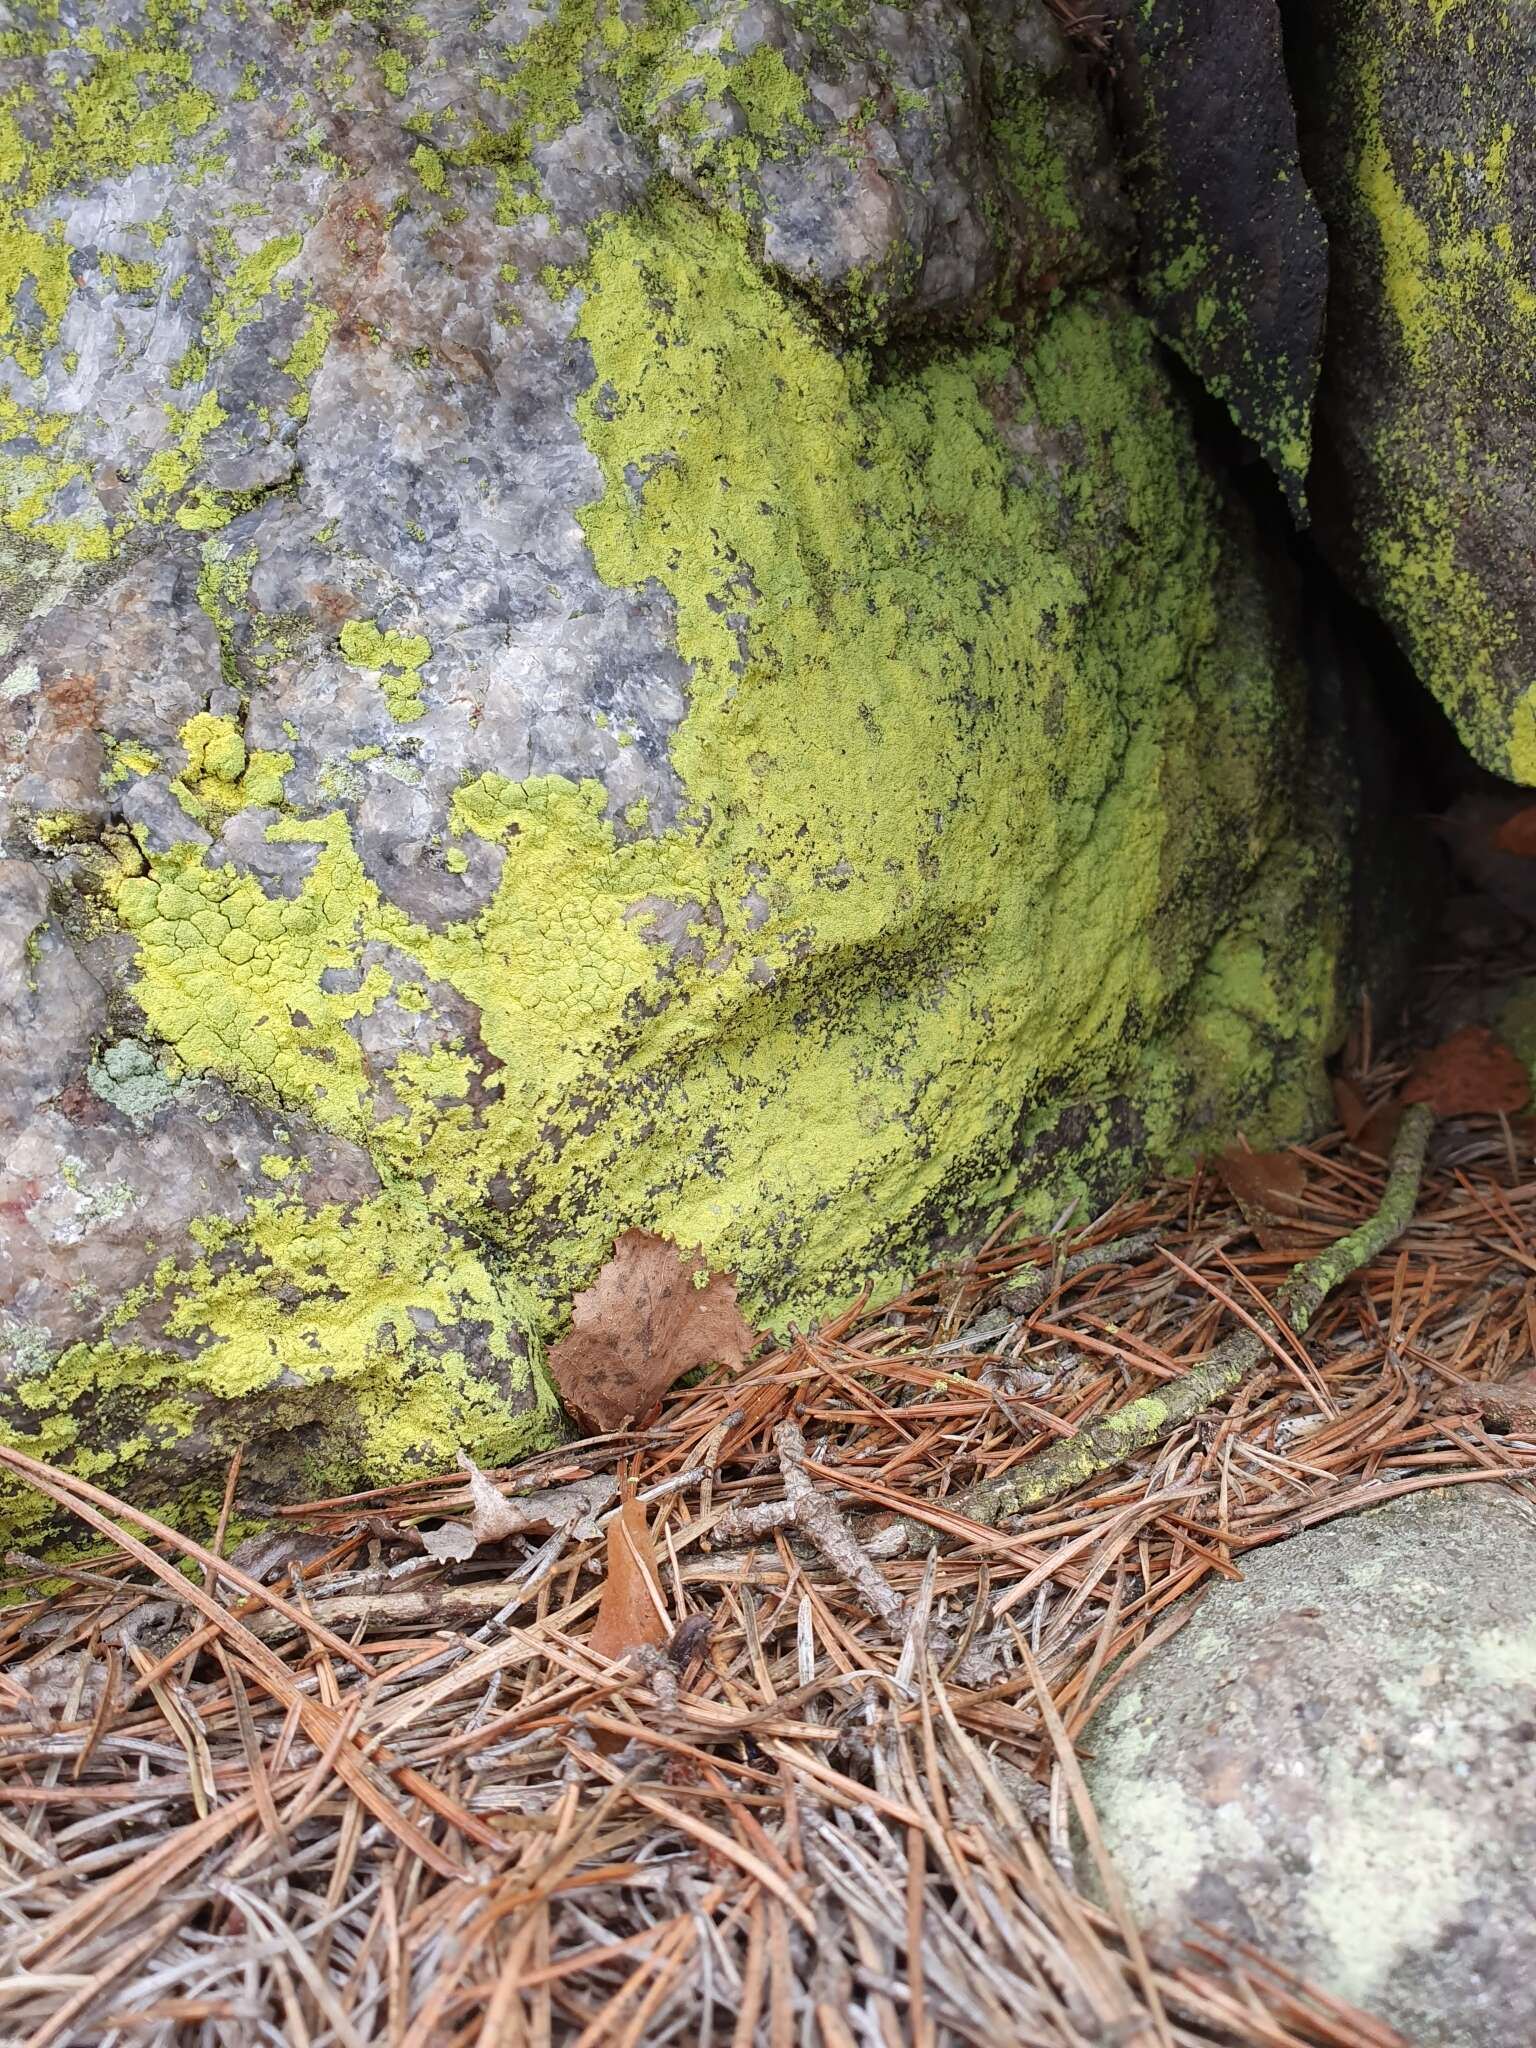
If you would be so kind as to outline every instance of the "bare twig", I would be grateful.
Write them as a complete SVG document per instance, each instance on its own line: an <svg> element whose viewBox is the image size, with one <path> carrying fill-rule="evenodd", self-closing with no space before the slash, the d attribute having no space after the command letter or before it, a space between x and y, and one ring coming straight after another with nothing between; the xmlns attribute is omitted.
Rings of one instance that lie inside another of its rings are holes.
<svg viewBox="0 0 1536 2048"><path fill-rule="evenodd" d="M1003 1289L998 1297L1001 1306L1013 1314L1028 1315L1053 1292L1083 1272L1099 1267L1135 1263L1156 1250L1158 1239L1154 1232L1140 1232L1084 1249L1034 1270L1024 1269L1013 1284Z"/></svg>
<svg viewBox="0 0 1536 2048"><path fill-rule="evenodd" d="M865 1607L895 1633L904 1632L909 1617L906 1603L896 1594L864 1550L851 1525L826 1493L817 1493L804 1467L807 1454L803 1432L796 1422L786 1419L775 1426L774 1436L785 1492L782 1501L728 1511L719 1524L719 1534L726 1540L746 1540L786 1526L793 1526L809 1541L828 1565L853 1589Z"/></svg>

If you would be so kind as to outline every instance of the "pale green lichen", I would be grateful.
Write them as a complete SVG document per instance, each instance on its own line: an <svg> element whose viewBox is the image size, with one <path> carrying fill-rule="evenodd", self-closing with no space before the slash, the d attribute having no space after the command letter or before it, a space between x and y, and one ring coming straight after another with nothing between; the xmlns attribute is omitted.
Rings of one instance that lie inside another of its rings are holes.
<svg viewBox="0 0 1536 2048"><path fill-rule="evenodd" d="M88 1084L98 1097L124 1113L136 1124L148 1122L177 1098L181 1087L150 1048L135 1038L123 1038L104 1047L98 1059L91 1061L87 1072Z"/></svg>

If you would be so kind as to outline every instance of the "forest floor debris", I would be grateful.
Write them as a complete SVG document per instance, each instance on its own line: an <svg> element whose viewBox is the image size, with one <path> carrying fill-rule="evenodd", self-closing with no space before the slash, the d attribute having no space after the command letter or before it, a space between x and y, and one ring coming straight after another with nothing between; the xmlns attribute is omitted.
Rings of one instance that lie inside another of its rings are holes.
<svg viewBox="0 0 1536 2048"><path fill-rule="evenodd" d="M1416 1488L1533 1482L1528 1377L1536 1365L1536 1159L1531 1121L1500 1115L1437 1124L1416 1209L1401 1235L1323 1303L1302 1340L1284 1324L1284 1281L1378 1209L1385 1163L1341 1131L1289 1154L1283 1249L1264 1249L1216 1169L1163 1185L1056 1241L996 1237L879 1308L855 1308L742 1369L671 1390L651 1426L565 1447L507 1474L457 1474L287 1511L231 1560L197 1550L44 1467L33 1478L88 1516L104 1542L60 1591L54 1568L14 1557L0 1632L0 2036L25 2043L531 2045L961 2043L1230 2043L1246 2048L1388 2048L1388 2030L1264 1961L1201 1935L1148 1950L1124 1910L1101 1912L1074 1885L1072 1838L1096 1839L1075 1754L1092 1711L1187 1610L1179 1604L1265 1543ZM1247 1314L1280 1334L1237 1394L1004 1530L966 1520L964 1497L1205 1360ZM916 1515L942 1545L936 1554L881 1555L880 1530ZM1356 1100L1379 1106L1403 1067L1354 1077ZM540 1495L498 1518L490 1492Z"/></svg>

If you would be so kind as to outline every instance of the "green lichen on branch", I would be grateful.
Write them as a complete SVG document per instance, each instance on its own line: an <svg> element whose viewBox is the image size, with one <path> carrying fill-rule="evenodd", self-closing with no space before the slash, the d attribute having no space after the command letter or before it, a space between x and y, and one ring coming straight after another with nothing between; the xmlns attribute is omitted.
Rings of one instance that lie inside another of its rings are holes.
<svg viewBox="0 0 1536 2048"><path fill-rule="evenodd" d="M1200 1365L1053 1444L1014 1471L943 1503L947 1512L987 1526L1047 1505L1155 1443L1238 1389L1268 1354L1267 1340L1284 1335L1277 1321L1262 1315L1256 1319L1263 1333L1245 1326L1234 1332ZM1434 1111L1422 1103L1405 1109L1392 1147L1387 1185L1375 1214L1322 1253L1297 1266L1280 1291L1277 1306L1284 1323L1298 1336L1304 1334L1329 1296L1392 1243L1412 1223ZM903 1525L913 1547L932 1539L920 1523Z"/></svg>

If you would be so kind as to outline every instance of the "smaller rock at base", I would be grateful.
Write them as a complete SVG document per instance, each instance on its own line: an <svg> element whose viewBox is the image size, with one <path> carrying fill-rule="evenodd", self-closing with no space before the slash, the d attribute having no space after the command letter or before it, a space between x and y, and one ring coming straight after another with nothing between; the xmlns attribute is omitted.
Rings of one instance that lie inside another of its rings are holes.
<svg viewBox="0 0 1536 2048"><path fill-rule="evenodd" d="M1221 1585L1092 1720L1085 1737L1087 1777L1105 1842L1144 1926L1174 1943L1200 1920L1241 1939L1398 2028L1419 2048L1504 2048L1536 2038L1536 1683L1536 1511L1514 1495L1481 1484L1424 1492L1322 1527L1244 1559L1244 1581ZM1080 1851L1082 1876L1093 1885L1092 1861Z"/></svg>

